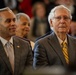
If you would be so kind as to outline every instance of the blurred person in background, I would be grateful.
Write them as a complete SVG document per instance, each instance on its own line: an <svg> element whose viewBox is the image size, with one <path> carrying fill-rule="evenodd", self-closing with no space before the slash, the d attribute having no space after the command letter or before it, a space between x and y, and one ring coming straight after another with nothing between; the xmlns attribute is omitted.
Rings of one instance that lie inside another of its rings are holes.
<svg viewBox="0 0 76 75"><path fill-rule="evenodd" d="M39 2L35 3L35 5L33 7L33 18L31 20L31 29L29 35L29 39L30 39L35 42L35 41L38 37L42 36L48 32L50 31L50 26L47 19L46 15L46 11L44 3L40 2Z"/></svg>
<svg viewBox="0 0 76 75"><path fill-rule="evenodd" d="M18 6L19 8L18 3L19 0L0 0L0 8L8 7L15 13L17 13L19 11Z"/></svg>
<svg viewBox="0 0 76 75"><path fill-rule="evenodd" d="M74 37L76 37L76 19L72 19L72 22L71 22L69 34Z"/></svg>
<svg viewBox="0 0 76 75"><path fill-rule="evenodd" d="M54 3L55 0L50 1L52 0L42 0L44 3L46 7L46 16L48 17L50 10L56 6L55 1Z"/></svg>
<svg viewBox="0 0 76 75"><path fill-rule="evenodd" d="M23 13L18 13L17 15L16 13L17 22L16 35L17 36L18 36L25 39L26 41L27 39L30 43L33 51L34 46L34 42L30 41L28 38L28 34L30 30L30 18L27 14Z"/></svg>
<svg viewBox="0 0 76 75"><path fill-rule="evenodd" d="M76 5L76 0L74 0L74 4Z"/></svg>
<svg viewBox="0 0 76 75"><path fill-rule="evenodd" d="M43 0L32 0L31 2L32 6L37 2L43 2Z"/></svg>
<svg viewBox="0 0 76 75"><path fill-rule="evenodd" d="M5 6L10 8L14 13L17 13L18 12L17 7L18 7L17 4L17 0L4 0Z"/></svg>
<svg viewBox="0 0 76 75"><path fill-rule="evenodd" d="M24 13L26 13L31 19L33 15L32 14L32 9L31 0L20 0L19 5L19 10Z"/></svg>

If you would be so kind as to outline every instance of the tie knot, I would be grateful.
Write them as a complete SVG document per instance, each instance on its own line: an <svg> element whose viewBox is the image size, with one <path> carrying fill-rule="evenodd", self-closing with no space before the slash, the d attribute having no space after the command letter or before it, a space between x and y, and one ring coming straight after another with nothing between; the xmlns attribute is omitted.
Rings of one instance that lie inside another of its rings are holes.
<svg viewBox="0 0 76 75"><path fill-rule="evenodd" d="M5 45L5 46L9 46L7 47L12 46L12 43L11 42L7 42Z"/></svg>
<svg viewBox="0 0 76 75"><path fill-rule="evenodd" d="M62 42L61 46L62 44L62 48L63 46L67 46L67 43L66 42Z"/></svg>
<svg viewBox="0 0 76 75"><path fill-rule="evenodd" d="M67 43L66 42L62 42L62 45L66 45Z"/></svg>

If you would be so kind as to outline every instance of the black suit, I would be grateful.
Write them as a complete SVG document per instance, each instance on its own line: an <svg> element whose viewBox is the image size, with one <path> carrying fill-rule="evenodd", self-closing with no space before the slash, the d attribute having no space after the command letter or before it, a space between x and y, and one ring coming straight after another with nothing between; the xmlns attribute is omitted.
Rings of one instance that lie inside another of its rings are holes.
<svg viewBox="0 0 76 75"><path fill-rule="evenodd" d="M30 47L29 43L19 38L15 37L13 37L14 53L14 58L15 56L14 60L15 62L14 71L14 75L18 75L22 75L23 72L27 66L32 66L32 51ZM0 40L0 75L13 75L12 73L12 69L10 63L6 54L3 46Z"/></svg>
<svg viewBox="0 0 76 75"><path fill-rule="evenodd" d="M33 66L34 68L46 66L50 66L59 65L65 67L67 67L68 66L65 60L64 56L62 52L62 49L58 40L54 32L49 35L37 41L36 40L34 51L34 59ZM69 50L68 48L69 56L69 65L74 65L76 60L76 39L72 38L71 36L67 35L68 39L68 46Z"/></svg>

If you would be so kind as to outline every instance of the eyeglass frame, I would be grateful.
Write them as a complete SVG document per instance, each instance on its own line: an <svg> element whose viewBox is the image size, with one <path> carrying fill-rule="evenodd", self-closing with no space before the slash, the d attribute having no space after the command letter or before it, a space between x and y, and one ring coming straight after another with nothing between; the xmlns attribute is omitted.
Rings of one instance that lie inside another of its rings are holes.
<svg viewBox="0 0 76 75"><path fill-rule="evenodd" d="M71 18L67 16L56 16L58 17L53 17L53 19L57 19L55 20L59 21L63 18L66 22L67 21L71 20Z"/></svg>

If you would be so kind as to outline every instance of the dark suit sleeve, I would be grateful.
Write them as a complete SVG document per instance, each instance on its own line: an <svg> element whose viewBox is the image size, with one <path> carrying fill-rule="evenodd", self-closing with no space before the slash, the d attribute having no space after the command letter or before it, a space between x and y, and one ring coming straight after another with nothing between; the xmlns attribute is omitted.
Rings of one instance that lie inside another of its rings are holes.
<svg viewBox="0 0 76 75"><path fill-rule="evenodd" d="M33 68L32 66L33 64L33 59L32 48L31 49L30 45L27 44L27 52L28 50L26 61L24 67L24 69L21 75L26 75L24 74L28 72L27 71L31 70L32 72Z"/></svg>
<svg viewBox="0 0 76 75"><path fill-rule="evenodd" d="M48 65L48 59L47 61L46 51L44 46L38 42L35 43L34 51L34 55L33 66L35 69L38 68L43 67Z"/></svg>
<svg viewBox="0 0 76 75"><path fill-rule="evenodd" d="M29 44L28 51L28 52L26 64L28 66L32 66L33 62L33 58L32 49Z"/></svg>

